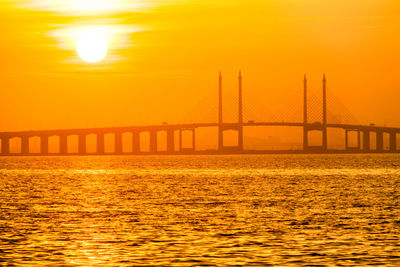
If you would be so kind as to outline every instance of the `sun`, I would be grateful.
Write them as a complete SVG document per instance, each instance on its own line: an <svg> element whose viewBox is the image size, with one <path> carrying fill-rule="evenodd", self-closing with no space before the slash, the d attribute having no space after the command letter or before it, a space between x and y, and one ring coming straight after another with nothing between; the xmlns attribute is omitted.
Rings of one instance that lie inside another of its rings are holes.
<svg viewBox="0 0 400 267"><path fill-rule="evenodd" d="M90 27L80 29L76 36L76 48L77 52L81 59L89 63L96 63L100 61L105 58L108 52L109 44L108 36L107 31L101 28Z"/></svg>

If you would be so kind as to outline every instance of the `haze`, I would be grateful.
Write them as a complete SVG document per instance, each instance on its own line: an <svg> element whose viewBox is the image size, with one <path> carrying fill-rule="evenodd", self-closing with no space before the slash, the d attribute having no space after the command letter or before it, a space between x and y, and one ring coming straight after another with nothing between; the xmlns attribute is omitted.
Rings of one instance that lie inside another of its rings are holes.
<svg viewBox="0 0 400 267"><path fill-rule="evenodd" d="M319 93L323 72L328 76L328 90L338 98L361 123L400 125L398 100L400 96L399 66L400 28L400 3L395 0L339 0L335 1L301 0L260 1L255 0L203 1L154 1L118 2L118 6L91 10L65 6L66 1L3 1L0 5L1 51L0 78L0 131L36 129L115 126L169 122L178 122L196 113L196 106L204 113L216 106L218 71L223 71L225 92L236 90L237 72L242 69L244 78L244 97L256 95L260 103L255 110L272 109L291 95L301 93L303 74L307 72L311 90ZM112 34L108 56L98 63L90 64L80 59L73 44L71 33L75 28L98 25L111 28Z"/></svg>

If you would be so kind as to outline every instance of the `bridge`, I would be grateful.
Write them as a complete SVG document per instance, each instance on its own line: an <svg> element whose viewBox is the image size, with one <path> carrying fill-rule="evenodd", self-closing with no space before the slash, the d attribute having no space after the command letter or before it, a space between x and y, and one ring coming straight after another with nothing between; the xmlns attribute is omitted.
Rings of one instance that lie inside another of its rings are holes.
<svg viewBox="0 0 400 267"><path fill-rule="evenodd" d="M322 122L308 122L308 89L306 76L304 77L303 118L303 122L264 122L252 121L244 122L243 117L243 95L242 76L240 72L238 79L238 113L237 122L223 122L223 115L222 74L219 75L218 100L218 121L207 123L162 124L158 125L119 127L91 128L6 132L0 132L1 156L25 156L68 155L118 155L165 154L169 155L180 154L235 154L258 153L399 153L400 151L397 147L397 138L400 133L400 128L383 126L333 123L328 123L327 116L327 81L324 74L322 92ZM268 150L244 150L244 143L243 128L248 127L256 127L259 126L301 127L303 131L303 149L274 151ZM216 128L218 133L218 147L214 150L200 150L196 148L196 130L201 128ZM328 149L328 128L344 130L345 134L345 148L340 150L336 149ZM237 144L233 146L224 146L224 135L225 131L235 131L237 135ZM309 146L309 134L313 131L321 132L321 146ZM78 136L78 147L77 152L68 152L68 136ZM105 138L106 134L113 134L114 152L105 152ZM96 135L96 152L87 151L87 135ZM142 151L140 136L144 132L149 132L149 151ZM19 139L21 150L15 154L10 152L10 139ZM125 153L123 138L124 133L130 133L132 137L130 151ZM166 132L166 149L160 150L158 144L158 132ZM40 138L40 152L31 152L30 138ZM55 136L58 140L58 151L50 153L48 140ZM183 132L191 132L191 147L183 147ZM350 146L349 137L350 132L356 132L357 140L357 146ZM371 148L371 133L375 133L375 148ZM384 135L389 135L389 146L384 148Z"/></svg>

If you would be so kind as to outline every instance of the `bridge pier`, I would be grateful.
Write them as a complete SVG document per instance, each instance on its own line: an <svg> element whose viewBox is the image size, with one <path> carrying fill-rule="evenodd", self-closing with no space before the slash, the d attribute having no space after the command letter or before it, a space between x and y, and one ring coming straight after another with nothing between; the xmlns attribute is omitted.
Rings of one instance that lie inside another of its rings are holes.
<svg viewBox="0 0 400 267"><path fill-rule="evenodd" d="M382 152L384 151L383 132L384 131L376 131L376 151L378 152Z"/></svg>
<svg viewBox="0 0 400 267"><path fill-rule="evenodd" d="M49 152L49 136L45 135L41 136L40 137L40 146L41 146L40 150L40 154L43 155L47 155Z"/></svg>
<svg viewBox="0 0 400 267"><path fill-rule="evenodd" d="M115 136L114 140L115 144L115 149L114 153L119 155L122 154L123 150L122 135L122 133L121 132L117 132L113 135Z"/></svg>
<svg viewBox="0 0 400 267"><path fill-rule="evenodd" d="M132 153L135 154L139 154L140 152L140 132L138 131L133 131L132 134Z"/></svg>
<svg viewBox="0 0 400 267"><path fill-rule="evenodd" d="M96 154L97 154L101 155L105 153L105 148L104 133L97 133L96 138L96 145L97 149L96 150Z"/></svg>
<svg viewBox="0 0 400 267"><path fill-rule="evenodd" d="M158 149L157 138L157 131L155 130L151 130L150 133L150 153L152 154L156 154Z"/></svg>
<svg viewBox="0 0 400 267"><path fill-rule="evenodd" d="M308 123L304 122L303 129L303 150L304 152L309 151L309 147L308 136L309 128L308 130L307 124Z"/></svg>
<svg viewBox="0 0 400 267"><path fill-rule="evenodd" d="M182 145L183 141L182 134L182 129L180 129L179 132L179 151L182 152L183 147L183 143Z"/></svg>
<svg viewBox="0 0 400 267"><path fill-rule="evenodd" d="M79 134L78 137L78 153L79 155L83 155L86 154L86 134Z"/></svg>
<svg viewBox="0 0 400 267"><path fill-rule="evenodd" d="M196 128L192 129L192 146L193 152L196 151L196 129L194 129ZM242 143L242 148L243 146L243 142ZM242 135L243 137L243 133L242 131ZM241 139L243 140L243 138Z"/></svg>
<svg viewBox="0 0 400 267"><path fill-rule="evenodd" d="M66 134L63 134L59 135L59 153L62 155L67 155L68 153L68 135Z"/></svg>
<svg viewBox="0 0 400 267"><path fill-rule="evenodd" d="M243 138L243 125L241 125L239 126L238 135L238 149L240 152L243 151L244 147Z"/></svg>
<svg viewBox="0 0 400 267"><path fill-rule="evenodd" d="M364 152L369 152L370 150L370 131L368 130L364 130L363 133L363 148Z"/></svg>
<svg viewBox="0 0 400 267"><path fill-rule="evenodd" d="M219 126L218 127L218 151L223 151L224 144L223 131L223 126L221 125Z"/></svg>
<svg viewBox="0 0 400 267"><path fill-rule="evenodd" d="M167 152L169 153L173 153L175 150L175 144L174 140L175 142L174 135L175 131L172 129L168 129L167 132Z"/></svg>
<svg viewBox="0 0 400 267"><path fill-rule="evenodd" d="M2 146L2 154L5 155L9 155L10 153L10 138L6 136L4 136L1 138Z"/></svg>
<svg viewBox="0 0 400 267"><path fill-rule="evenodd" d="M324 127L325 126L320 123L306 124L303 123L303 151L309 153L323 153L327 152L327 140L325 140L324 133ZM308 140L308 133L312 131L315 131L322 132L322 140L321 145L315 146L310 146Z"/></svg>
<svg viewBox="0 0 400 267"><path fill-rule="evenodd" d="M308 142L308 132L305 126L303 128L303 151L306 151L308 148L309 147Z"/></svg>
<svg viewBox="0 0 400 267"><path fill-rule="evenodd" d="M393 131L391 132L390 133L390 151L392 152L396 152L397 150L397 142L396 135L397 133Z"/></svg>
<svg viewBox="0 0 400 267"><path fill-rule="evenodd" d="M322 150L324 153L328 151L328 141L327 130L327 126L325 125L323 130L322 131L322 139L323 137L322 144Z"/></svg>
<svg viewBox="0 0 400 267"><path fill-rule="evenodd" d="M241 152L244 150L243 133L243 124L237 123L238 124L230 125L225 125L220 127L219 133L220 137L219 143L219 147L218 151L224 153L224 152L235 153ZM238 133L237 146L225 146L223 142L224 142L224 138L223 135L225 131L231 131L229 130L235 131Z"/></svg>
<svg viewBox="0 0 400 267"><path fill-rule="evenodd" d="M25 135L20 137L21 139L21 154L24 155L28 155L29 153L29 136L25 136Z"/></svg>

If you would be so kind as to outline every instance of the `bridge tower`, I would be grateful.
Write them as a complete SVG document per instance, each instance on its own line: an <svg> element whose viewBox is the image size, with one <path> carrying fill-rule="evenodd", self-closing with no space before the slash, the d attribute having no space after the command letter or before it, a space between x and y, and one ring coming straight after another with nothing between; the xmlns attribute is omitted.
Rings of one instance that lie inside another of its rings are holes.
<svg viewBox="0 0 400 267"><path fill-rule="evenodd" d="M326 152L328 148L327 145L327 104L326 84L326 76L324 73L323 78L323 115L322 130L323 138L322 142L322 146L323 152Z"/></svg>
<svg viewBox="0 0 400 267"><path fill-rule="evenodd" d="M239 101L238 106L238 124L239 122L238 129L238 148L241 152L243 149L243 105L242 86L242 74L240 70L238 79L239 85L239 92L238 97Z"/></svg>
<svg viewBox="0 0 400 267"><path fill-rule="evenodd" d="M307 126L306 126L308 122L307 105L307 78L305 73L303 82L304 90L304 96L303 105L304 103L303 110L303 125L304 123L303 130L303 149L304 151L307 150L308 146L308 131Z"/></svg>
<svg viewBox="0 0 400 267"><path fill-rule="evenodd" d="M222 76L220 72L219 79L219 97L218 101L219 105L218 124L218 148L219 152L239 152L243 151L243 97L242 92L243 94L242 80L243 80L241 71L239 72L238 81L238 88L239 92L238 97L238 123L223 123L223 111L222 107L223 103L222 98ZM227 130L232 130L237 131L238 135L238 139L237 146L229 147L224 147L224 136L223 138L224 131L229 131Z"/></svg>
<svg viewBox="0 0 400 267"><path fill-rule="evenodd" d="M323 89L322 96L323 94L322 107L322 123L308 123L308 103L307 99L308 83L306 75L305 74L303 84L304 86L304 98L303 117L304 115L303 122L303 151L310 151L327 152L328 148L327 143L327 104L326 81L326 77L324 73L323 78ZM322 146L313 147L309 146L308 137L308 131L318 131L322 132Z"/></svg>
<svg viewBox="0 0 400 267"><path fill-rule="evenodd" d="M222 106L223 102L222 89L222 74L220 71L219 76L219 89L218 108L218 121L219 125L218 130L218 150L221 151L223 150L223 111Z"/></svg>

